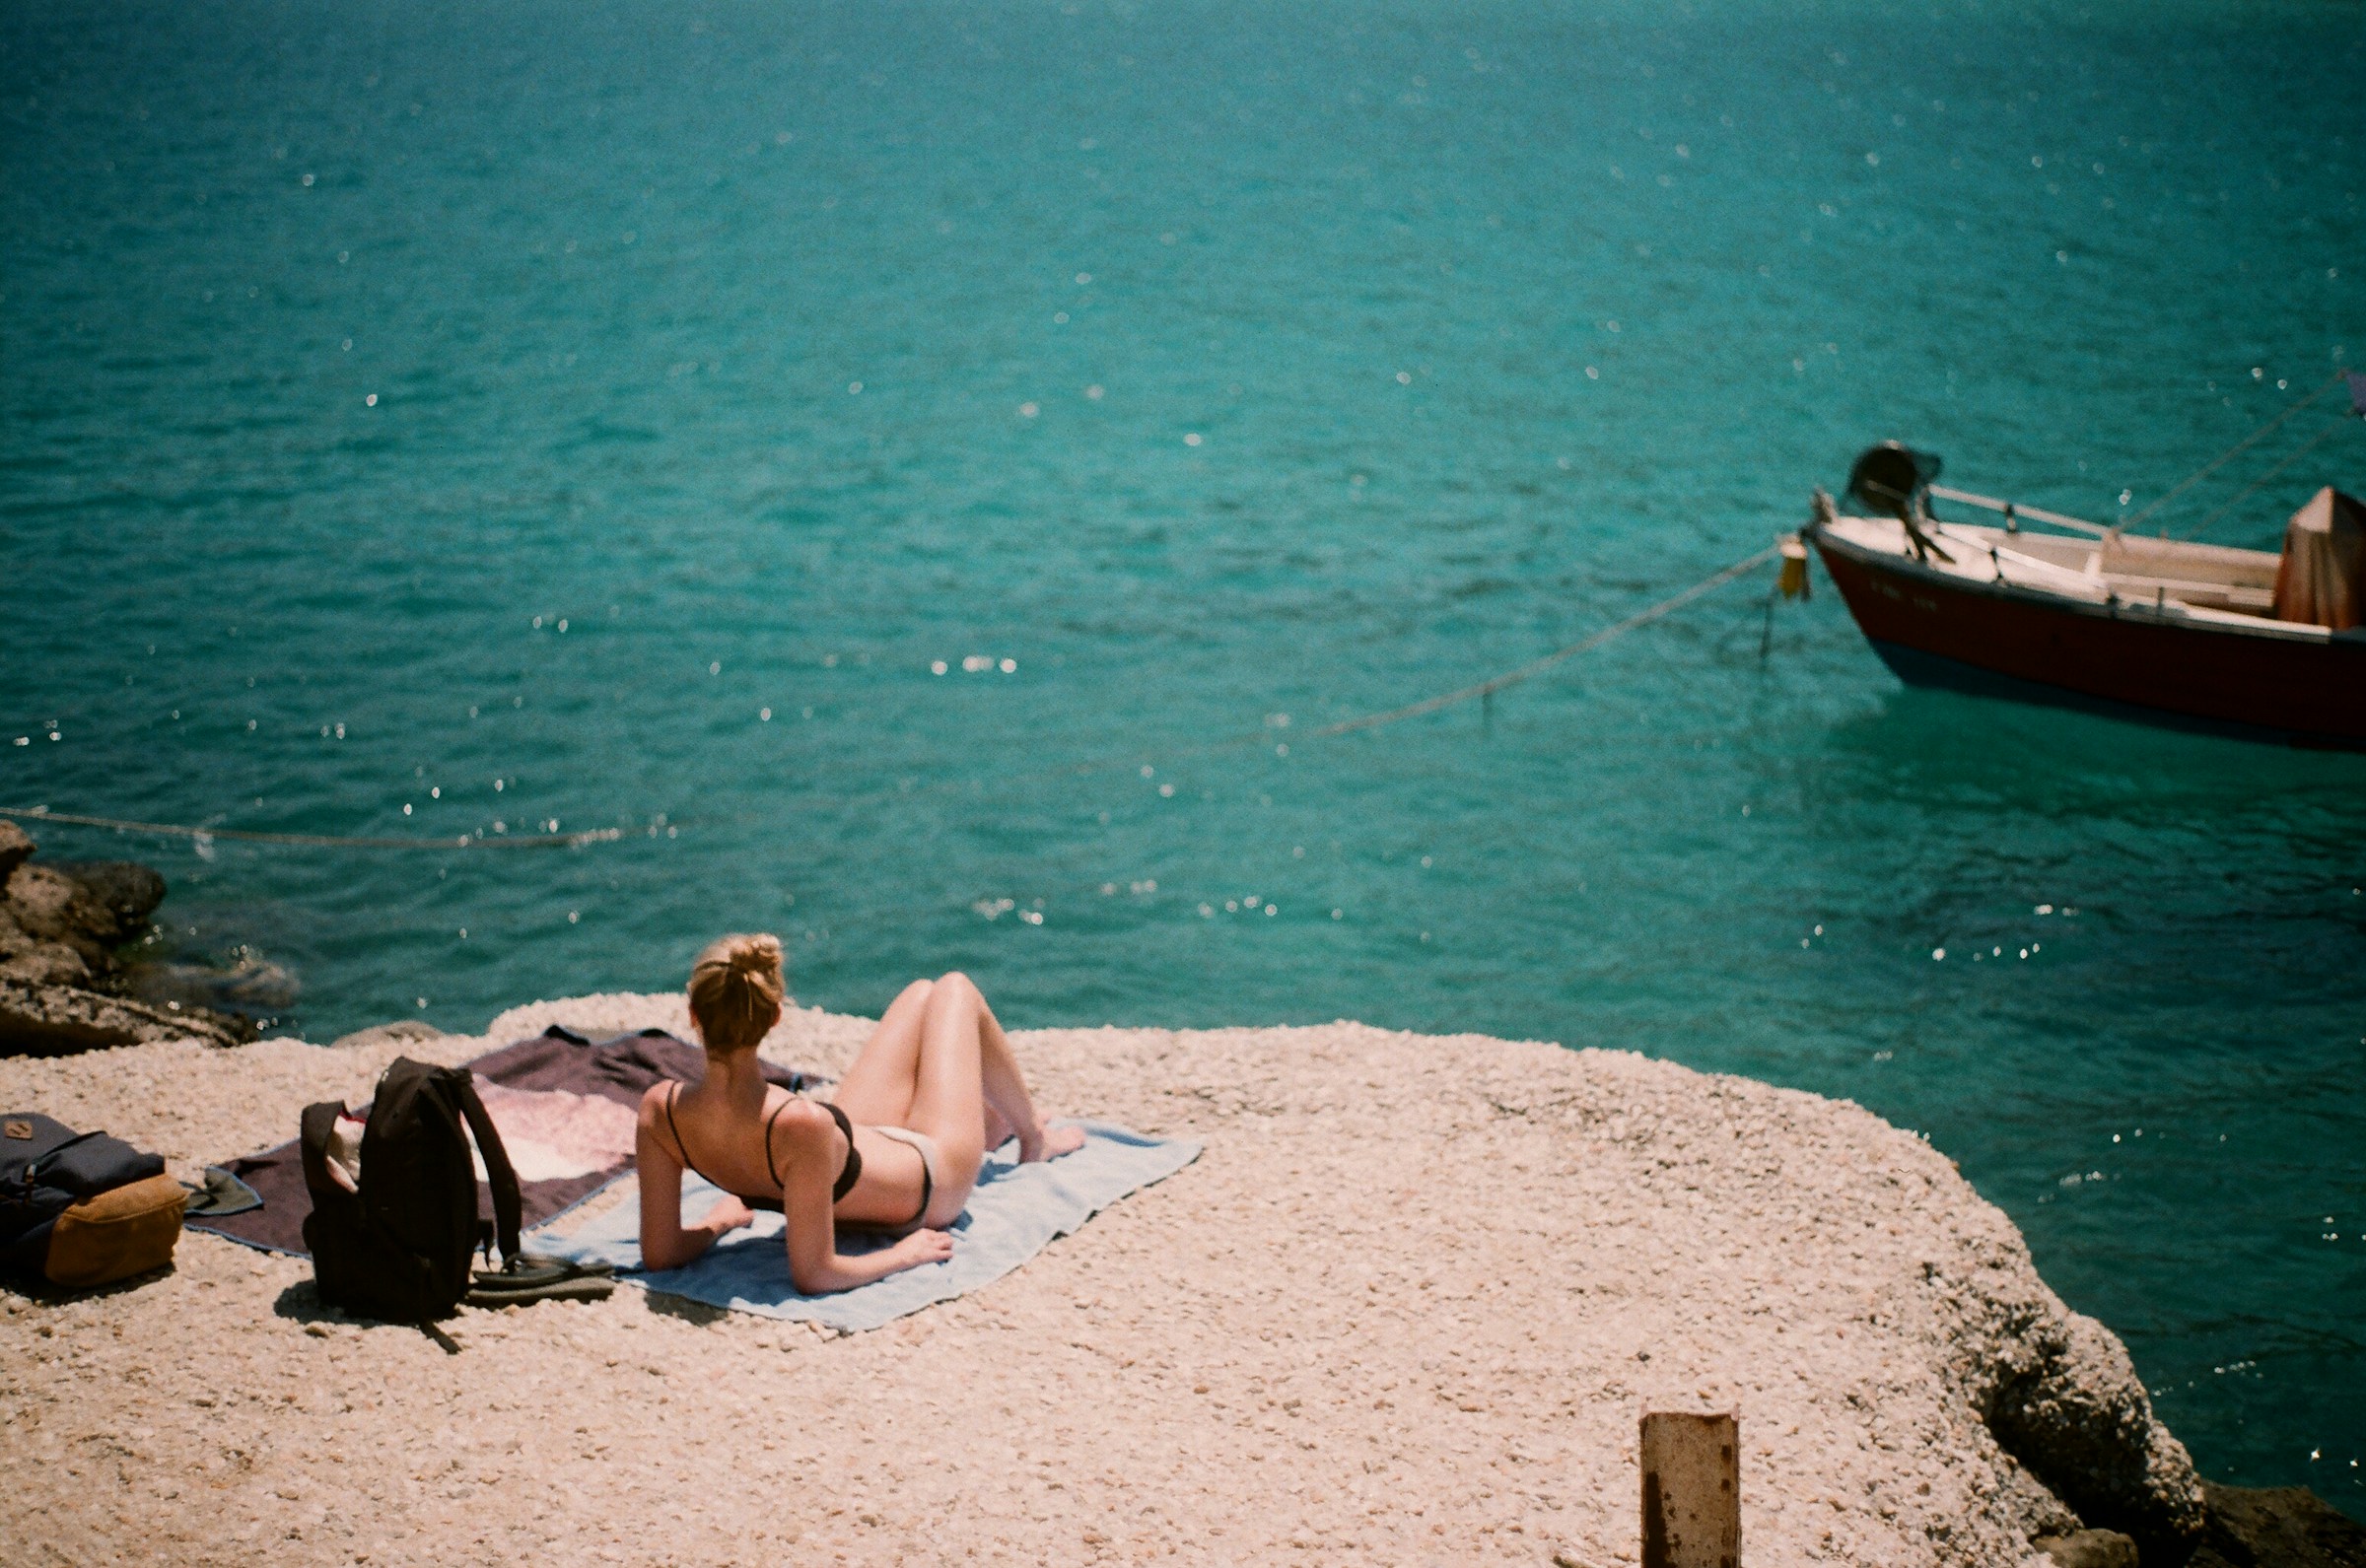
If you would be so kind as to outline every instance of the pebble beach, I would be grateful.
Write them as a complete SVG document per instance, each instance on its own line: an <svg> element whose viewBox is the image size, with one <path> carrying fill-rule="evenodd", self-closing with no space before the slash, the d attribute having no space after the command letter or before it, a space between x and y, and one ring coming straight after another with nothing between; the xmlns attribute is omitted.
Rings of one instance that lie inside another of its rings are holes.
<svg viewBox="0 0 2366 1568"><path fill-rule="evenodd" d="M1467 1036L1415 1036L1345 1022L1301 1028L1039 1030L1012 1037L1044 1104L1206 1142L1199 1162L1119 1203L989 1288L872 1332L841 1337L619 1288L609 1300L458 1313L452 1357L415 1329L354 1322L318 1305L307 1262L186 1233L174 1268L83 1299L0 1290L0 1424L12 1455L0 1532L23 1564L298 1564L1490 1561L1604 1567L1637 1560L1635 1423L1644 1408L1739 1411L1744 1536L1751 1561L2027 1565L2035 1538L2088 1522L2143 1534L2193 1529L2201 1502L2187 1453L2155 1419L2119 1341L2045 1286L2015 1227L1927 1143L1854 1105L1616 1052ZM454 1063L557 1022L591 1033L687 1024L677 996L601 994L512 1009L476 1038L369 1030L331 1049L280 1039L229 1049L171 1043L0 1062L0 1098L162 1151L177 1174L285 1140L310 1100L363 1097L395 1055ZM763 1049L776 1061L835 1072L866 1037L866 1019L794 1008Z"/></svg>

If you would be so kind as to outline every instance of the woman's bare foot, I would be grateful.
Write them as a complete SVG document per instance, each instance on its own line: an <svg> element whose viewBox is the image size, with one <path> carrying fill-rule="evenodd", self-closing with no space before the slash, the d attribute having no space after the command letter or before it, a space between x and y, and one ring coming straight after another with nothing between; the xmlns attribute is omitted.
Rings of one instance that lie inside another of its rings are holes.
<svg viewBox="0 0 2366 1568"><path fill-rule="evenodd" d="M1085 1129L1073 1124L1054 1127L1040 1122L1032 1135L1020 1131L1020 1163L1033 1163L1055 1158L1080 1148L1085 1141Z"/></svg>

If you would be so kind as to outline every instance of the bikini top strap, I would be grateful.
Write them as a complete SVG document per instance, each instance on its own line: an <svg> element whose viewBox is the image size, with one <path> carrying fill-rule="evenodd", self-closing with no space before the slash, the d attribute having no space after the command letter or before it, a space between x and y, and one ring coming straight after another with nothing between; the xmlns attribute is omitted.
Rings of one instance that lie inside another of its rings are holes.
<svg viewBox="0 0 2366 1568"><path fill-rule="evenodd" d="M772 1179L776 1187L781 1187L785 1190L785 1186L778 1174L773 1152L773 1131L780 1115L788 1109L795 1097L791 1096L784 1099L767 1120L765 1129L765 1144L768 1174Z"/></svg>
<svg viewBox="0 0 2366 1568"><path fill-rule="evenodd" d="M679 1080L671 1080L663 1104L666 1120L684 1167L694 1174L700 1174L688 1153L686 1143L681 1137L674 1117L674 1102L681 1088Z"/></svg>

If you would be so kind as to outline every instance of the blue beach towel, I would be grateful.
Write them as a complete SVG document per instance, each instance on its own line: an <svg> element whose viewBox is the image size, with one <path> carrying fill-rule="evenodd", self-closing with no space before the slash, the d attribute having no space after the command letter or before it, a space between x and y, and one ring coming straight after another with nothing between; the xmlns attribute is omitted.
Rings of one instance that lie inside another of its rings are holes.
<svg viewBox="0 0 2366 1568"><path fill-rule="evenodd" d="M868 1329L980 1288L1015 1268L1057 1237L1074 1233L1098 1210L1183 1168L1202 1152L1198 1142L1150 1137L1111 1125L1081 1122L1088 1135L1082 1148L1052 1161L1018 1166L1015 1141L989 1155L965 1212L952 1228L954 1247L950 1261L908 1269L850 1291L820 1296L802 1296L792 1284L782 1236L786 1223L778 1213L763 1212L688 1265L659 1272L640 1269L638 1195L560 1238L537 1233L530 1244L537 1253L616 1266L619 1279L652 1291L773 1318L810 1322L843 1333ZM683 1177L682 1214L687 1224L702 1219L722 1193L695 1174ZM841 1233L841 1250L853 1254L892 1245L884 1239Z"/></svg>

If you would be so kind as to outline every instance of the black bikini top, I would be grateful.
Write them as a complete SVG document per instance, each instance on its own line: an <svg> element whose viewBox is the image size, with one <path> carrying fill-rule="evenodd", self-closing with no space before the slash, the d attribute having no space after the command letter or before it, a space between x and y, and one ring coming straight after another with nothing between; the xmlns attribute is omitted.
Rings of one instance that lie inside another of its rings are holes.
<svg viewBox="0 0 2366 1568"><path fill-rule="evenodd" d="M862 1159L854 1141L852 1124L844 1112L833 1103L822 1102L848 1142L847 1158L832 1189L832 1203L842 1200L858 1182L862 1169ZM674 1120L673 1104L681 1089L679 1081L672 1083L664 1102L667 1122L686 1168L712 1183L691 1159ZM767 1170L778 1187L780 1183L772 1152L773 1127L780 1114L788 1108L790 1100L785 1100L766 1121L765 1141ZM741 1201L753 1209L781 1212L783 1205L780 1196L737 1193Z"/></svg>

